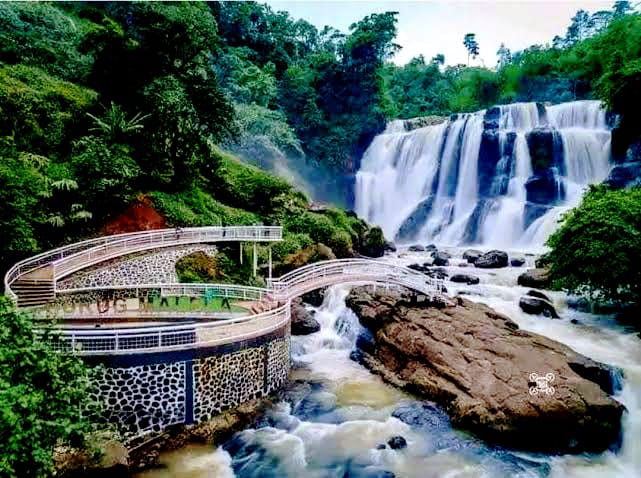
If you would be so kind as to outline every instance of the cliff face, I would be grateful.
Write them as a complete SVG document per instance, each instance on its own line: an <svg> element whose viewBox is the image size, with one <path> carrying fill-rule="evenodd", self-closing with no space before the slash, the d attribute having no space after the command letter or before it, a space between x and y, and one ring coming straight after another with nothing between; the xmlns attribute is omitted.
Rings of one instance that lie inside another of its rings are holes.
<svg viewBox="0 0 641 478"><path fill-rule="evenodd" d="M362 362L395 385L438 403L450 414L454 425L472 431L490 442L510 447L535 451L563 453L598 452L608 448L617 441L624 407L608 395L613 392L609 368L575 352L567 346L539 335L520 330L517 324L486 306L460 298L440 300L436 303L412 304L404 296L371 294L362 289L356 289L348 296L347 303L372 333L373 341L360 341Z"/></svg>

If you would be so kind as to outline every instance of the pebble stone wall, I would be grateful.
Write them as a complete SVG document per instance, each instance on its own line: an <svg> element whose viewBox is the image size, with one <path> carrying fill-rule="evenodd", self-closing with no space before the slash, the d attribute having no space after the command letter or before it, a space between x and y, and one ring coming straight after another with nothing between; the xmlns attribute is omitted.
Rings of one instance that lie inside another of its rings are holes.
<svg viewBox="0 0 641 478"><path fill-rule="evenodd" d="M197 251L201 251L212 256L216 254L217 249L214 245L199 244L195 245L156 249L121 257L100 263L93 267L73 274L57 282L57 289L66 289L143 284L166 284L179 282L175 269L176 262L183 257Z"/></svg>
<svg viewBox="0 0 641 478"><path fill-rule="evenodd" d="M269 336L254 339L253 343L230 344L202 350L190 350L177 354L161 354L151 359L143 354L117 357L116 364L102 363L95 378L92 399L100 403L107 419L119 425L126 436L139 436L151 432L159 432L171 425L196 423L210 419L225 410L252 399L265 396L283 386L286 382L290 367L290 333L287 327ZM147 362L142 364L133 364L137 361Z"/></svg>

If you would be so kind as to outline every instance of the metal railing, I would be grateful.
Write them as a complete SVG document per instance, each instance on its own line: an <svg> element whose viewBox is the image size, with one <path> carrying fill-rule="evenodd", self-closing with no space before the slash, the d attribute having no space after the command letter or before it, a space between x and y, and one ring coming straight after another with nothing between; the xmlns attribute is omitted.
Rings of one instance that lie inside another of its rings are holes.
<svg viewBox="0 0 641 478"><path fill-rule="evenodd" d="M92 355L142 353L178 350L188 348L207 347L236 342L262 336L275 331L287 325L290 319L290 303L287 302L271 310L255 315L221 321L164 326L99 329L39 329L35 332L54 349L60 352L74 352L81 355Z"/></svg>
<svg viewBox="0 0 641 478"><path fill-rule="evenodd" d="M275 300L288 300L315 289L338 283L355 284L359 283L388 284L403 286L427 295L441 292L443 288L443 280L432 278L422 273L406 267L385 262L367 259L340 259L310 264L268 282L271 297Z"/></svg>
<svg viewBox="0 0 641 478"><path fill-rule="evenodd" d="M17 296L10 286L20 277L39 268L50 265L52 266L51 280L55 281L64 276L90 265L125 254L160 247L167 247L185 244L228 241L246 241L269 242L282 240L282 226L213 226L193 228L151 230L100 237L57 248L26 259L15 264L5 275L4 282L5 292L16 301Z"/></svg>

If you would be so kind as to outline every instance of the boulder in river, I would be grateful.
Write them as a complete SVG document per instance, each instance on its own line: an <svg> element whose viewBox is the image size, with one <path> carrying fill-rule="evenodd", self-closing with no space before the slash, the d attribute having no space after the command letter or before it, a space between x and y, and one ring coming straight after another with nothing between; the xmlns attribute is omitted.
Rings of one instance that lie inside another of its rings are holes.
<svg viewBox="0 0 641 478"><path fill-rule="evenodd" d="M409 246L408 251L413 252L423 252L425 251L425 247L419 244L417 244Z"/></svg>
<svg viewBox="0 0 641 478"><path fill-rule="evenodd" d="M520 256L515 256L517 257L511 257L510 260L510 265L514 267L520 267L526 264L526 260L524 257Z"/></svg>
<svg viewBox="0 0 641 478"><path fill-rule="evenodd" d="M387 442L390 448L395 450L398 449L403 449L407 447L407 442L405 438L401 436L395 436L391 438Z"/></svg>
<svg viewBox="0 0 641 478"><path fill-rule="evenodd" d="M559 317L553 305L546 300L536 297L527 295L520 298L519 302L519 306L525 313L535 315L542 315L553 318L559 318Z"/></svg>
<svg viewBox="0 0 641 478"><path fill-rule="evenodd" d="M384 246L384 251L387 252L396 252L397 250L397 248L394 242L389 241L385 241Z"/></svg>
<svg viewBox="0 0 641 478"><path fill-rule="evenodd" d="M449 258L451 258L451 255L445 252L441 251L436 251L432 253L433 260L432 264L435 266L445 266L449 265Z"/></svg>
<svg viewBox="0 0 641 478"><path fill-rule="evenodd" d="M469 249L463 252L463 259L467 260L467 262L473 264L479 258L483 255L482 251L471 249Z"/></svg>
<svg viewBox="0 0 641 478"><path fill-rule="evenodd" d="M425 251L430 251L432 252L437 251L437 246L434 244L430 244L426 246L425 247Z"/></svg>
<svg viewBox="0 0 641 478"><path fill-rule="evenodd" d="M545 268L535 268L533 269L529 269L525 272L519 275L517 281L518 285L525 287L535 288L542 289L546 289L550 287L551 283L549 276L549 270Z"/></svg>
<svg viewBox="0 0 641 478"><path fill-rule="evenodd" d="M450 281L458 283L464 283L470 285L478 284L481 281L478 277L466 274L455 274L450 277Z"/></svg>
<svg viewBox="0 0 641 478"><path fill-rule="evenodd" d="M450 416L454 426L472 431L487 441L512 448L549 453L602 452L618 441L624 407L604 391L604 373L598 370L611 368L579 354L565 345L537 334L521 330L512 320L488 307L459 297L440 301L438 308L429 303L412 306L408 296L397 292L371 293L362 287L353 289L347 298L347 304L374 336L375 346L373 353L363 353L363 363L390 383L443 406Z"/></svg>
<svg viewBox="0 0 641 478"><path fill-rule="evenodd" d="M535 290L530 290L525 294L528 296L534 297L545 300L546 301L552 304L552 300L545 294L539 291Z"/></svg>
<svg viewBox="0 0 641 478"><path fill-rule="evenodd" d="M474 263L475 267L480 268L502 268L508 266L508 256L506 252L497 250L491 250L478 258Z"/></svg>
<svg viewBox="0 0 641 478"><path fill-rule="evenodd" d="M307 310L300 299L293 299L291 306L291 335L308 335L320 331L320 324L314 318L311 312Z"/></svg>

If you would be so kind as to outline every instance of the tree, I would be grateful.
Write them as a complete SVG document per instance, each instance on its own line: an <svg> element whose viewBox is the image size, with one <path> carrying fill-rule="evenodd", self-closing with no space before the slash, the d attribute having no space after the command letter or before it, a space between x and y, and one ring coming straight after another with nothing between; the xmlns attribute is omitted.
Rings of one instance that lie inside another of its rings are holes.
<svg viewBox="0 0 641 478"><path fill-rule="evenodd" d="M443 54L439 53L432 58L431 62L434 64L442 66L445 64L445 58Z"/></svg>
<svg viewBox="0 0 641 478"><path fill-rule="evenodd" d="M475 38L476 34L474 33L467 33L464 38L463 44L468 51L468 59L467 64L469 65L470 54L474 58L478 57L479 51L479 46Z"/></svg>
<svg viewBox="0 0 641 478"><path fill-rule="evenodd" d="M565 40L566 45L573 45L583 40L588 37L590 31L593 26L592 20L588 12L581 9L575 15L572 19L572 22L567 30Z"/></svg>
<svg viewBox="0 0 641 478"><path fill-rule="evenodd" d="M593 186L584 198L580 206L565 215L561 227L548 239L547 244L551 249L548 258L551 266L550 276L555 286L568 291L586 296L598 302L614 301L641 303L641 271L634 260L641 254L641 188L626 190L610 190L603 186Z"/></svg>
<svg viewBox="0 0 641 478"><path fill-rule="evenodd" d="M498 59L497 65L499 69L502 68L511 63L512 59L511 52L509 48L505 47L504 43L502 43L497 51L497 55Z"/></svg>
<svg viewBox="0 0 641 478"><path fill-rule="evenodd" d="M624 0L616 0L612 8L613 16L616 18L630 13L633 9L630 1Z"/></svg>
<svg viewBox="0 0 641 478"><path fill-rule="evenodd" d="M53 448L62 443L78 446L82 444L84 435L91 429L86 417L92 405L86 402L90 384L88 371L78 357L55 352L46 343L34 337L32 319L24 313L17 312L9 298L0 296L0 434L3 438L2 453L0 460L0 475L13 478L38 478L50 475L53 470Z"/></svg>

